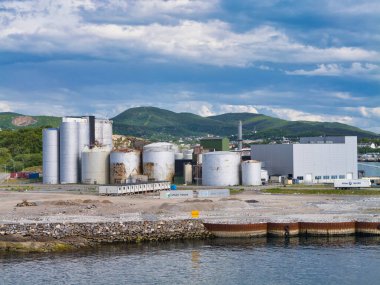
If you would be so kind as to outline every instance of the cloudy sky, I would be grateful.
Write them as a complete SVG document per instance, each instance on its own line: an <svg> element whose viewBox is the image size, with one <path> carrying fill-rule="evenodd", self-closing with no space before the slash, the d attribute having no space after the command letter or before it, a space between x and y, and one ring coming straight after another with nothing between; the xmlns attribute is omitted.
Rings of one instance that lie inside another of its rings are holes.
<svg viewBox="0 0 380 285"><path fill-rule="evenodd" d="M25 114L67 115L88 114L111 117L128 108L138 106L156 106L179 112L193 112L204 116L228 112L243 112L261 113L289 120L338 121L380 133L380 1L376 0L301 0L233 0L26 0L18 1L0 0L0 111L13 111Z"/></svg>

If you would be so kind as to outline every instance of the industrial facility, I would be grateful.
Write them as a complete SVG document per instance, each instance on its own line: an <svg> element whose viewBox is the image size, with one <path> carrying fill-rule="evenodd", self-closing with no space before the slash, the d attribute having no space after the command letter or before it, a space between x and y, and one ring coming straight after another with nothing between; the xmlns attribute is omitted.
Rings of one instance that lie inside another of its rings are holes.
<svg viewBox="0 0 380 285"><path fill-rule="evenodd" d="M43 134L43 183L48 184L60 184L76 183L104 185L102 192L111 193L137 193L160 190L166 190L171 183L191 185L191 184L220 187L240 185L247 186L257 186L268 182L270 177L286 178L297 183L330 183L340 179L357 179L357 137L311 137L301 138L300 143L292 144L277 144L251 145L251 156L247 158L242 147L242 123L239 122L238 130L237 149L231 151L227 148L229 141L225 138L212 138L208 137L192 148L180 147L172 143L164 142L158 142L145 145L141 149L121 148L113 148L112 139L112 121L105 119L97 119L91 115L86 117L64 117L59 129L44 129Z"/></svg>
<svg viewBox="0 0 380 285"><path fill-rule="evenodd" d="M300 142L295 144L278 144L252 145L251 150L251 158L262 162L262 166L267 170L270 176L284 176L290 179L295 179L301 183L332 183L338 179L358 179L357 154L357 137L351 136L343 137L308 137L300 138Z"/></svg>

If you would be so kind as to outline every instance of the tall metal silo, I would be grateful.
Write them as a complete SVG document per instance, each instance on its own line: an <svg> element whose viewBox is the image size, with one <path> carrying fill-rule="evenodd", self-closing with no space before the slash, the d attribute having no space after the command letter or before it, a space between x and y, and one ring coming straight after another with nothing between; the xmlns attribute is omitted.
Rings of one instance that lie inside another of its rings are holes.
<svg viewBox="0 0 380 285"><path fill-rule="evenodd" d="M55 128L50 128L48 129L43 129L43 184L59 184L59 129Z"/></svg>
<svg viewBox="0 0 380 285"><path fill-rule="evenodd" d="M110 152L109 148L105 147L96 147L91 149L87 147L82 152L81 170L82 168L82 183L87 184L109 184L109 163Z"/></svg>
<svg viewBox="0 0 380 285"><path fill-rule="evenodd" d="M144 146L143 151L143 174L148 176L149 179L157 181L172 181L174 176L175 166L175 153L177 148L174 144L161 142L159 143L154 143Z"/></svg>
<svg viewBox="0 0 380 285"><path fill-rule="evenodd" d="M140 156L141 152L136 150L129 151L125 150L120 150L111 152L110 157L110 184L115 184L132 183L132 176L141 174L141 161Z"/></svg>
<svg viewBox="0 0 380 285"><path fill-rule="evenodd" d="M81 181L81 154L85 147L89 146L90 142L90 136L89 119L85 117L83 118L77 122L78 126L78 181Z"/></svg>
<svg viewBox="0 0 380 285"><path fill-rule="evenodd" d="M95 122L95 138L97 142L100 146L104 146L108 147L112 149L113 145L112 140L112 121L107 119L96 119Z"/></svg>
<svg viewBox="0 0 380 285"><path fill-rule="evenodd" d="M228 186L239 185L239 181L240 159L241 161L240 154L236 152L217 151L215 152L203 153L202 178L202 184L208 186Z"/></svg>
<svg viewBox="0 0 380 285"><path fill-rule="evenodd" d="M76 121L64 120L60 126L60 184L77 183L79 182L78 171L79 173L79 161L78 138L78 125Z"/></svg>
<svg viewBox="0 0 380 285"><path fill-rule="evenodd" d="M243 161L241 165L242 171L242 185L247 186L255 186L262 185L261 176L261 162L254 160L246 160L248 161Z"/></svg>

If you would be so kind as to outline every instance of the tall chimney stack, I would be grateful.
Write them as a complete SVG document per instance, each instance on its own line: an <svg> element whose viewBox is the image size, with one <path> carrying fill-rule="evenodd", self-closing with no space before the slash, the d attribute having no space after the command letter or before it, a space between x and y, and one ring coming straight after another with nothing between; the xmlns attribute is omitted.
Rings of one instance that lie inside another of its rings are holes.
<svg viewBox="0 0 380 285"><path fill-rule="evenodd" d="M242 136L242 121L239 121L238 132L238 150L242 150L242 139L243 141Z"/></svg>

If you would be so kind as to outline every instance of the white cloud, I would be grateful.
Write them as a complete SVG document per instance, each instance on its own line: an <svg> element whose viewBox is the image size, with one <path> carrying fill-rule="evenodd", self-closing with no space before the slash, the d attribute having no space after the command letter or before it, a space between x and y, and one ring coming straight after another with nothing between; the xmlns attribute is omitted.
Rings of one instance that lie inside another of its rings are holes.
<svg viewBox="0 0 380 285"><path fill-rule="evenodd" d="M12 110L11 105L10 107L10 102L4 101L0 101L0 112L11 112Z"/></svg>
<svg viewBox="0 0 380 285"><path fill-rule="evenodd" d="M256 114L258 113L257 109L253 106L249 105L220 105L219 110L220 113L243 113L241 112L248 113L252 113Z"/></svg>
<svg viewBox="0 0 380 285"><path fill-rule="evenodd" d="M359 76L366 75L369 77L379 79L380 77L380 66L375 64L367 63L354 62L350 66L346 67L339 64L322 64L318 65L316 69L310 70L306 70L302 69L293 71L286 71L285 73L289 75L294 75L317 76Z"/></svg>
<svg viewBox="0 0 380 285"><path fill-rule="evenodd" d="M344 116L325 114L315 114L288 108L284 108L268 106L257 106L257 110L267 112L279 118L292 121L304 121L327 122L337 122L347 124L353 124L353 117L342 115Z"/></svg>
<svg viewBox="0 0 380 285"><path fill-rule="evenodd" d="M285 32L270 26L259 26L244 32L236 32L228 23L218 20L197 21L191 20L179 20L171 24L156 23L134 25L115 22L106 23L90 21L83 15L83 10L88 15L100 13L102 5L123 9L137 9L141 15L163 11L175 11L182 15L192 11L208 11L217 4L215 0L211 2L186 0L182 1L91 1L58 0L54 1L40 0L38 1L3 1L0 5L0 39L1 43L0 50L7 51L19 51L33 53L76 53L103 58L126 58L132 53L146 53L158 57L166 57L220 66L238 66L243 67L259 61L291 63L295 62L302 63L326 62L379 61L380 57L379 52L353 47L335 47L321 48L301 43L290 38ZM336 66L320 66L320 72L334 74ZM371 66L361 66L366 70ZM104 18L108 16L106 8L105 12Z"/></svg>

